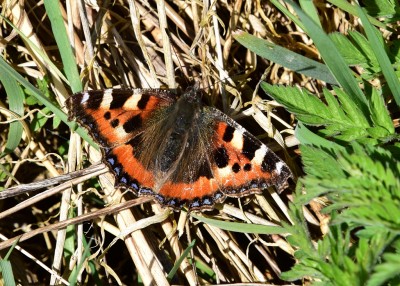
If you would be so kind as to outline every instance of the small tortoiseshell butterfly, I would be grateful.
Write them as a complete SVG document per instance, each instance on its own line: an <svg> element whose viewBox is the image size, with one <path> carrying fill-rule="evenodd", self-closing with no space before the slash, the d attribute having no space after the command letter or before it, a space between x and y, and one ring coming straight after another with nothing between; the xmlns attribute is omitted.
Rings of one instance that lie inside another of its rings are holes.
<svg viewBox="0 0 400 286"><path fill-rule="evenodd" d="M280 192L286 185L291 173L287 165L261 142L232 119L217 109L201 104L202 92L198 87L188 89L181 97L170 91L157 89L115 89L87 91L73 95L66 102L69 112L69 120L75 119L86 128L101 148L104 162L115 176L116 186L132 189L139 195L153 196L161 205L179 209L186 205L189 210L212 209L215 203L220 203L227 197L239 197L258 192L274 184Z"/></svg>

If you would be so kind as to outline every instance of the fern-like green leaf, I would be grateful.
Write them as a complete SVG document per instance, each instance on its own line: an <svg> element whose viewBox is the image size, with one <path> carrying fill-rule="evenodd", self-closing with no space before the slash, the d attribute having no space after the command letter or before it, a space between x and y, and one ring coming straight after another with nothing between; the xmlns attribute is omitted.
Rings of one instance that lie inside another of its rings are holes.
<svg viewBox="0 0 400 286"><path fill-rule="evenodd" d="M337 95L337 99L330 91L324 89L323 94L326 104L319 98L309 93L304 89L280 86L273 86L266 83L261 83L263 90L297 116L297 119L303 123L309 125L323 126L326 127L317 131L326 137L333 137L341 142L359 141L361 143L375 145L381 142L387 141L394 136L394 127L391 119L382 97L376 89L369 87L368 91L370 95L368 98L369 116L367 119L352 99L339 88L334 88L333 92Z"/></svg>
<svg viewBox="0 0 400 286"><path fill-rule="evenodd" d="M394 131L395 132L393 123L388 111L385 105L382 95L378 93L377 89L372 88L371 92L371 96L369 100L369 107L371 114L371 118L375 126L378 126L386 129L389 135L390 134L394 134Z"/></svg>
<svg viewBox="0 0 400 286"><path fill-rule="evenodd" d="M346 114L348 118L348 123L353 121L353 126L365 127L365 128L370 126L368 120L363 114L353 100L339 88L334 88L334 92L335 92L341 104L341 107Z"/></svg>
<svg viewBox="0 0 400 286"><path fill-rule="evenodd" d="M383 255L383 263L379 265L375 268L375 271L368 282L367 286L373 286L382 285L389 280L397 277L396 281L392 284L392 282L384 285L398 285L400 278L400 267L399 269L400 261L400 256L397 252L396 254L392 253L387 253Z"/></svg>
<svg viewBox="0 0 400 286"><path fill-rule="evenodd" d="M381 68L365 36L360 33L356 31L349 31L349 37L339 33L333 33L329 35L348 65L351 66L359 66L364 69L361 77L366 80L370 80L371 79L381 72Z"/></svg>
<svg viewBox="0 0 400 286"><path fill-rule="evenodd" d="M340 123L344 123L342 115L336 115L341 112L324 104L320 99L312 95L305 90L292 87L276 86L270 85L264 82L260 84L265 92L272 96L277 101L284 106L291 112L295 114L299 120L308 125L324 125Z"/></svg>
<svg viewBox="0 0 400 286"><path fill-rule="evenodd" d="M304 89L300 89L291 87L273 86L266 83L262 83L261 88L278 102L283 105L291 112L295 114L298 120L305 124L319 126L324 124L325 128L318 131L328 137L334 137L342 141L351 141L365 138L371 135L368 130L373 126L371 125L372 119L365 118L363 114L357 106L342 90L335 88L334 91L337 94L338 100L326 89L323 93L325 98L326 104L316 96L310 94ZM380 120L385 121L385 126L389 125L384 119L380 118ZM388 132L380 134L386 136Z"/></svg>
<svg viewBox="0 0 400 286"><path fill-rule="evenodd" d="M302 197L302 201L324 194L331 198L332 204L324 210L330 212L341 209L341 214L335 219L335 223L350 222L357 226L372 225L400 231L400 179L400 163L393 154L395 153L380 147L364 146L352 143L351 154L343 151L330 152L307 146L301 146L305 171L309 174L301 180L307 189L307 195Z"/></svg>

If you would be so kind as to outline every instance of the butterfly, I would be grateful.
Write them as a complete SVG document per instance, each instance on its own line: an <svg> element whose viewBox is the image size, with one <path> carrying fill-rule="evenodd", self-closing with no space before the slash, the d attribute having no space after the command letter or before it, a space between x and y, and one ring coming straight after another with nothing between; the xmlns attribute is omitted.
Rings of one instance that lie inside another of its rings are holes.
<svg viewBox="0 0 400 286"><path fill-rule="evenodd" d="M256 138L232 119L218 109L202 104L203 91L196 86L188 89L180 96L172 91L159 89L114 89L86 91L74 95L67 99L66 104L70 121L76 119L81 125L88 129L89 133L100 146L104 162L115 176L116 187L123 187L134 191L137 195L152 196L163 206L179 209L186 206L188 211L213 209L216 203L221 203L228 197L240 197L259 192L273 184L280 191L287 186L287 181L292 175L288 165Z"/></svg>

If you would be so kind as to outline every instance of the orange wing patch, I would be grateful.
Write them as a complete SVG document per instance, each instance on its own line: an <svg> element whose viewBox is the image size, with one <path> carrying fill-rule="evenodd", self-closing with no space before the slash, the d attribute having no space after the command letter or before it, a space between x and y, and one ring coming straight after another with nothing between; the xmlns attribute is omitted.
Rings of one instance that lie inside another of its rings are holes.
<svg viewBox="0 0 400 286"><path fill-rule="evenodd" d="M215 192L219 190L219 187L216 180L212 179L211 180L201 176L198 180L192 183L174 183L168 182L162 186L158 193L166 197L174 197L178 198L182 200L192 200L196 198L200 198L206 196L212 196Z"/></svg>
<svg viewBox="0 0 400 286"><path fill-rule="evenodd" d="M132 188L137 191L138 191L140 187L154 188L154 177L152 173L145 169L143 165L133 156L134 148L129 144L123 144L116 147L112 149L104 151L105 162L113 172L116 177L116 182L123 186Z"/></svg>

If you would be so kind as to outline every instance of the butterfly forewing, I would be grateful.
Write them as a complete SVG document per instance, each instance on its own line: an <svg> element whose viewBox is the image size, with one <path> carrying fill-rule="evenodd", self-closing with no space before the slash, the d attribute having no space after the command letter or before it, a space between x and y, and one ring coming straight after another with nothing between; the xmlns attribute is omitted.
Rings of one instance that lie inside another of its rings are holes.
<svg viewBox="0 0 400 286"><path fill-rule="evenodd" d="M109 89L102 91L88 91L76 94L68 99L66 103L69 113L69 121L76 117L78 122L87 128L97 142L102 146L107 148L128 142L143 130L143 127L147 120L157 109L172 105L175 100L174 95L167 92L156 90L148 90L146 93L139 89Z"/></svg>

